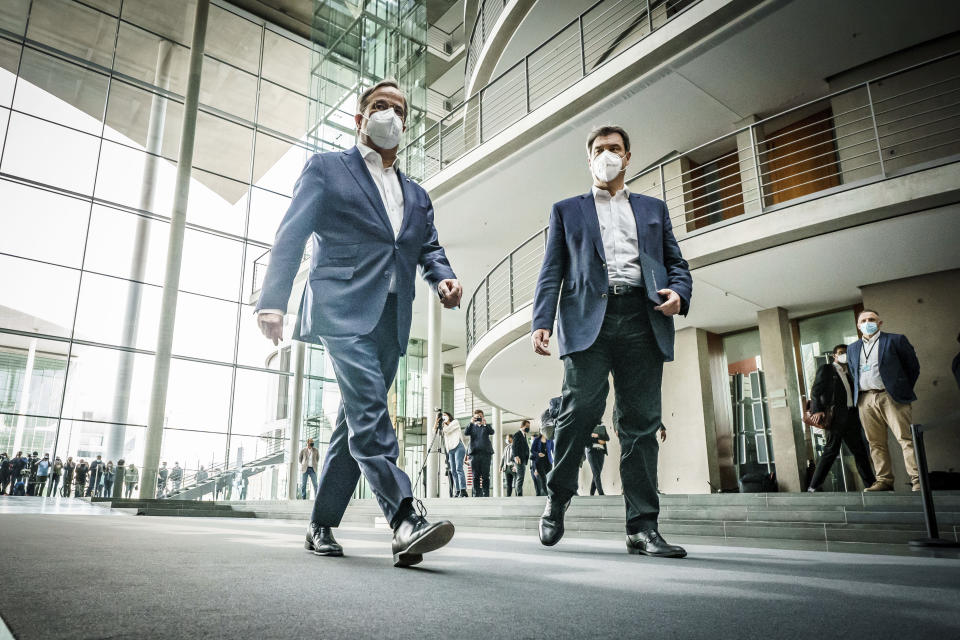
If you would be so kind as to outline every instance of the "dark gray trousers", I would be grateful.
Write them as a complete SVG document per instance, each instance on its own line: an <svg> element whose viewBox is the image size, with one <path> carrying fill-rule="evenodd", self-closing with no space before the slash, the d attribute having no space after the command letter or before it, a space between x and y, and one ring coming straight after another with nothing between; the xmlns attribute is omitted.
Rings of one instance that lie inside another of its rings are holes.
<svg viewBox="0 0 960 640"><path fill-rule="evenodd" d="M654 337L648 313L658 313L641 293L610 297L599 337L587 350L566 355L563 359L565 368L561 405L555 433L555 464L547 483L550 498L565 501L577 493L579 469L585 447L590 443L590 434L601 420L609 390L609 375L613 377L621 449L620 470L626 508L626 529L629 534L656 527L659 513L659 501L657 491L657 463L659 446L656 436L661 420L661 389L663 358Z"/></svg>

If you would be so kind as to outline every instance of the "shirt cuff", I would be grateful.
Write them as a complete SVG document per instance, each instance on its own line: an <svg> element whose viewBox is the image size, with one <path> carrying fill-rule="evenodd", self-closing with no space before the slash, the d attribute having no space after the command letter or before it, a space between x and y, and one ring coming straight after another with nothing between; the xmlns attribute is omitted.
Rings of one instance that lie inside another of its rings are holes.
<svg viewBox="0 0 960 640"><path fill-rule="evenodd" d="M257 312L259 317L260 314L269 313L271 313L283 315L286 313L282 310L276 309L261 309Z"/></svg>

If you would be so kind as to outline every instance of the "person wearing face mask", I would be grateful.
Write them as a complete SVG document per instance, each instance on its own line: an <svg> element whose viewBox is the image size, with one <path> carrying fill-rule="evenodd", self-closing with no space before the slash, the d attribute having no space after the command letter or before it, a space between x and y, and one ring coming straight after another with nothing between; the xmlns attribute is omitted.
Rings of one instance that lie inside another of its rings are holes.
<svg viewBox="0 0 960 640"><path fill-rule="evenodd" d="M818 369L810 396L810 410L815 419L825 424L827 412L831 414L830 426L826 431L826 441L823 452L813 474L808 490L813 493L819 489L840 453L842 444L846 444L854 458L857 469L865 487L871 487L876 480L870 461L857 409L853 399L853 380L847 362L847 345L837 345L832 352L833 362L825 364Z"/></svg>
<svg viewBox="0 0 960 640"><path fill-rule="evenodd" d="M876 311L864 308L857 320L862 339L847 346L847 358L854 385L854 399L870 448L877 481L865 491L894 491L894 477L888 445L888 429L892 432L902 449L906 471L910 478L913 491L920 491L919 478L910 426L912 419L912 402L917 399L913 389L921 371L915 351L906 336L879 331L883 323Z"/></svg>
<svg viewBox="0 0 960 640"><path fill-rule="evenodd" d="M535 353L547 356L556 318L559 353L564 365L564 382L555 434L555 464L547 480L548 500L538 528L542 545L555 546L564 534L564 514L578 488L579 464L594 428L601 421L609 388L608 377L613 373L616 403L620 410L621 473L626 509L627 551L632 554L672 557L686 556L684 548L668 544L658 532L659 501L656 487L659 426L661 422L661 386L663 363L673 359L673 315L688 313L693 282L672 230L670 216L664 201L631 192L625 185L625 173L631 158L629 137L621 127L609 126L593 130L587 140L587 165L594 179L591 192L555 203L551 212L545 253L534 298L532 340Z"/></svg>
<svg viewBox="0 0 960 640"><path fill-rule="evenodd" d="M278 229L256 310L259 327L275 346L283 339L283 318L308 238L312 247L312 262L292 335L295 340L323 344L335 370L342 399L322 469L304 547L316 555L339 556L343 553L333 534L363 473L393 530L393 566L402 567L420 563L423 554L444 546L453 536L454 526L446 521L428 523L422 505L414 502L410 479L397 465L399 448L386 397L408 343L417 268L447 309L459 306L462 290L438 240L431 200L425 190L400 172L395 162L407 112L407 99L395 81L381 81L360 94L355 121L359 142L347 151L315 154L308 160L294 189L294 197Z"/></svg>

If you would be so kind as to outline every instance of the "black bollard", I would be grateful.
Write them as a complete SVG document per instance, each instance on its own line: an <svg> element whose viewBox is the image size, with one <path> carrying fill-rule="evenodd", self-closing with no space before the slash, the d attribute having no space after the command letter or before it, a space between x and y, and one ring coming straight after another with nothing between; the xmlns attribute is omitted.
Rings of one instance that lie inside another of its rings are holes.
<svg viewBox="0 0 960 640"><path fill-rule="evenodd" d="M116 467L113 486L112 498L117 499L122 498L122 494L124 485L125 465L124 459L119 459Z"/></svg>
<svg viewBox="0 0 960 640"><path fill-rule="evenodd" d="M931 489L929 488L928 470L925 452L923 425L911 424L911 432L914 442L915 454L917 465L924 516L928 537L909 541L910 547L933 548L949 548L960 547L960 543L940 538Z"/></svg>

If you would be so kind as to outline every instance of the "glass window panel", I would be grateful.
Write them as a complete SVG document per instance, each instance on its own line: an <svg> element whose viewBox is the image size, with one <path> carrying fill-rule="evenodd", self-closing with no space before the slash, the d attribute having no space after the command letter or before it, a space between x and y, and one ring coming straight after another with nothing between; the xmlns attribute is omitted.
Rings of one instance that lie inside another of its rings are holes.
<svg viewBox="0 0 960 640"><path fill-rule="evenodd" d="M255 305L259 298L259 289L263 281L269 261L269 248L253 244L247 244L244 268L242 292L241 298L243 302Z"/></svg>
<svg viewBox="0 0 960 640"><path fill-rule="evenodd" d="M12 113L0 170L32 180L84 194L92 193L99 144L98 138L26 116L21 114ZM50 153L54 148L58 152Z"/></svg>
<svg viewBox="0 0 960 640"><path fill-rule="evenodd" d="M114 67L116 71L162 89L184 96L186 92L190 49L121 21L117 41ZM149 3L135 3L143 6Z"/></svg>
<svg viewBox="0 0 960 640"><path fill-rule="evenodd" d="M0 149L2 149L5 142L7 129L7 125L9 120L9 110L4 108L0 108Z"/></svg>
<svg viewBox="0 0 960 640"><path fill-rule="evenodd" d="M122 3L122 0L82 0L87 4L94 7L111 14L112 15L119 15Z"/></svg>
<svg viewBox="0 0 960 640"><path fill-rule="evenodd" d="M289 394L292 387L292 377L270 373L241 369L237 369L235 388L232 433L258 436L266 434L286 433L289 426ZM289 369L289 342L285 361Z"/></svg>
<svg viewBox="0 0 960 640"><path fill-rule="evenodd" d="M224 465L227 443L227 437L225 433L207 433L201 432L168 428L163 431L163 441L160 460L167 463L168 469L172 469L175 462L185 469L185 475L192 475L193 471L203 465L207 470ZM168 490L172 490L172 484L168 479L167 486Z"/></svg>
<svg viewBox="0 0 960 640"><path fill-rule="evenodd" d="M160 286L138 284L127 280L93 274L85 272L81 285L75 325L74 338L111 345L131 347L146 350L155 350L158 330L162 291Z"/></svg>
<svg viewBox="0 0 960 640"><path fill-rule="evenodd" d="M257 80L255 76L208 57L204 57L201 81L200 98L201 103L252 122L255 118L257 94Z"/></svg>
<svg viewBox="0 0 960 640"><path fill-rule="evenodd" d="M173 195L175 191L176 177L176 166L171 161L107 141L103 141L95 189L95 197L111 202L168 216L171 212Z"/></svg>
<svg viewBox="0 0 960 640"><path fill-rule="evenodd" d="M0 28L20 36L25 32L30 5L30 0L4 0L0 5Z"/></svg>
<svg viewBox="0 0 960 640"><path fill-rule="evenodd" d="M111 83L104 133L104 137L138 149L161 155L174 163L178 160L180 134L182 128L183 104L163 98L156 94L116 80ZM154 128L151 135L151 118Z"/></svg>
<svg viewBox="0 0 960 640"><path fill-rule="evenodd" d="M242 243L237 241L197 230L187 229L185 235L179 289L235 301L238 297L242 273Z"/></svg>
<svg viewBox="0 0 960 640"><path fill-rule="evenodd" d="M63 410L63 418L128 423L146 425L150 401L154 356L108 348L74 344Z"/></svg>
<svg viewBox="0 0 960 640"><path fill-rule="evenodd" d="M247 183L228 179L197 169L193 169L187 215L187 221L193 224L218 230L240 236L244 234L246 220L248 187Z"/></svg>
<svg viewBox="0 0 960 640"><path fill-rule="evenodd" d="M278 348L262 334L257 324L256 315L253 311L254 306L243 305L241 309L238 340L238 348L237 363L244 365L270 369L279 370L283 363L282 359L278 354ZM296 320L295 314L287 314L284 318L283 336L288 339L292 334L293 327Z"/></svg>
<svg viewBox="0 0 960 640"><path fill-rule="evenodd" d="M12 456L21 451L26 453L34 451L45 453L51 451L56 435L57 416L22 416L3 414L0 418L0 451L6 451Z"/></svg>
<svg viewBox="0 0 960 640"><path fill-rule="evenodd" d="M20 69L20 79L17 85L13 107L18 110L96 135L101 135L108 82L107 76L27 48L23 53Z"/></svg>
<svg viewBox="0 0 960 640"><path fill-rule="evenodd" d="M70 458L78 465L81 459L89 462L100 454L105 462L112 462L116 465L121 458L125 461L125 468L132 464L139 470L142 466L143 456L146 443L146 428L141 426L125 425L77 420L62 420L56 454L65 462ZM131 497L138 497L138 491L132 487ZM75 495L76 486L69 495ZM127 488L123 486L125 497Z"/></svg>
<svg viewBox="0 0 960 640"><path fill-rule="evenodd" d="M209 23L205 44L205 52L229 63L255 74L258 72L262 29L261 27L237 15L217 6L210 6Z"/></svg>
<svg viewBox="0 0 960 640"><path fill-rule="evenodd" d="M304 166L312 153L306 149L268 135L258 133L256 139L256 147L254 165L254 185L285 195L292 195L294 185L301 174Z"/></svg>
<svg viewBox="0 0 960 640"><path fill-rule="evenodd" d="M157 285L163 285L169 225L165 222L99 205L94 205L91 218L84 269L125 278L131 278ZM138 234L143 238L138 246Z"/></svg>
<svg viewBox="0 0 960 640"><path fill-rule="evenodd" d="M66 375L67 354L69 343L24 336L0 333L0 410L4 413L0 436L0 451L9 451L13 446L12 441L18 434L22 440L26 429L47 424L30 423L31 419L24 416L5 415L17 413L54 418L54 424L59 412ZM6 442L7 436L13 436Z"/></svg>
<svg viewBox="0 0 960 640"><path fill-rule="evenodd" d="M259 189L253 187L251 195L250 220L247 234L250 239L272 244L281 220L289 206L291 201L288 197Z"/></svg>
<svg viewBox="0 0 960 640"><path fill-rule="evenodd" d="M68 0L33 0L27 33L27 37L79 58L90 61L107 68L111 68L118 23L116 18Z"/></svg>
<svg viewBox="0 0 960 640"><path fill-rule="evenodd" d="M175 358L171 362L168 389L165 424L173 428L188 428L223 433L227 431L232 371L232 367L194 362Z"/></svg>
<svg viewBox="0 0 960 640"><path fill-rule="evenodd" d="M78 268L81 266L90 207L89 202L61 195L37 188L0 180L0 202L4 203L0 211L0 252L8 253Z"/></svg>
<svg viewBox="0 0 960 640"><path fill-rule="evenodd" d="M194 156L194 166L228 177L243 181L249 180L250 174L252 135L253 130L201 111L197 117L197 126Z"/></svg>
<svg viewBox="0 0 960 640"><path fill-rule="evenodd" d="M242 458L244 465L243 472L239 476L239 493L237 487L233 487L233 498L247 500L276 500L285 498L287 472L283 461L286 439L281 435L243 436L232 434L230 440L230 457L234 464Z"/></svg>
<svg viewBox="0 0 960 640"><path fill-rule="evenodd" d="M10 256L0 255L0 280L3 284L3 294L0 303L0 328L39 333L56 336L70 336L80 271L36 262Z"/></svg>
<svg viewBox="0 0 960 640"><path fill-rule="evenodd" d="M187 46L191 44L196 4L195 0L165 0L161 2L125 2L123 7L122 18L155 33L173 40Z"/></svg>
<svg viewBox="0 0 960 640"><path fill-rule="evenodd" d="M224 362L232 364L236 333L237 315L237 304L183 292L178 295L173 347L174 354Z"/></svg>
<svg viewBox="0 0 960 640"><path fill-rule="evenodd" d="M12 99L20 57L21 47L19 44L0 38L0 105L6 106L10 106Z"/></svg>
<svg viewBox="0 0 960 640"><path fill-rule="evenodd" d="M311 55L310 49L268 29L264 36L264 49L261 73L263 77L304 94L309 94Z"/></svg>
<svg viewBox="0 0 960 640"><path fill-rule="evenodd" d="M298 140L304 138L307 130L309 101L306 97L266 81L261 83L258 113L258 123Z"/></svg>

